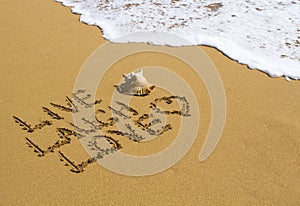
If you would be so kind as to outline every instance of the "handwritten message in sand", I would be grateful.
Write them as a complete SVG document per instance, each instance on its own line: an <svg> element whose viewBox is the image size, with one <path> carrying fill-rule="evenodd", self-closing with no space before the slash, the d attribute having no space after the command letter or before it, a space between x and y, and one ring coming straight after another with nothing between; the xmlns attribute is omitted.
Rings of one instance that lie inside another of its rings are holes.
<svg viewBox="0 0 300 206"><path fill-rule="evenodd" d="M123 149L120 141L116 139L116 136L122 137L138 143L146 139L144 135L145 131L148 135L159 136L173 129L173 125L165 123L155 114L176 115L187 117L191 116L189 103L185 97L176 96L172 95L154 99L148 106L152 113L146 113L140 114L138 110L119 101L115 101L117 107L105 106L101 99L91 101L91 95L84 90L79 90L70 97L65 97L66 105L59 104L51 102L49 106L42 107L42 111L47 115L47 119L41 120L36 124L29 123L19 116L13 116L14 120L26 134L25 139L26 143L39 158L55 153L59 155L59 160L64 162L64 165L70 167L70 171L76 173L80 173L91 164L104 157L117 151ZM82 138L89 138L88 146L90 150L96 150L98 154L79 163L74 161L63 152L63 148L72 146L72 143ZM93 118L88 117L80 118L85 127L82 128L70 121L65 117L71 114L79 112L83 109L95 108L95 114ZM41 146L41 142L45 142L45 138L48 138L48 142L54 140L54 142L47 146ZM99 141L105 141L109 143L109 147L100 146ZM170 109L170 106L176 103L179 105L179 110ZM109 112L114 116L103 120L103 117ZM116 123L120 124L124 124L122 128L116 127ZM36 132L40 133L36 136L33 136ZM122 120L131 120L131 123ZM164 110L164 104L167 108Z"/></svg>

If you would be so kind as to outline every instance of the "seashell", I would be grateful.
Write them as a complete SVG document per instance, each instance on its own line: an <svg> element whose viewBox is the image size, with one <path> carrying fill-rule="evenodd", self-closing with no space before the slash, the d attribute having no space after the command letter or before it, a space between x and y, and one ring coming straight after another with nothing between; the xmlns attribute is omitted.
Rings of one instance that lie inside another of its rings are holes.
<svg viewBox="0 0 300 206"><path fill-rule="evenodd" d="M145 96L150 94L151 90L152 90L156 87L153 85L149 84L145 77L143 75L143 71L141 68L140 70L136 72L132 72L128 74L125 74L123 75L124 79L125 82L119 85L115 85L117 91L123 94L138 96Z"/></svg>

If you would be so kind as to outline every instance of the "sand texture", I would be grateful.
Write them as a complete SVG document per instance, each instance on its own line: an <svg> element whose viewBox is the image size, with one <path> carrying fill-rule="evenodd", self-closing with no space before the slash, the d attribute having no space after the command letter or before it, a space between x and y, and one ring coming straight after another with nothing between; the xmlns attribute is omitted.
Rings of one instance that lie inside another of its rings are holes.
<svg viewBox="0 0 300 206"><path fill-rule="evenodd" d="M72 121L72 116L53 108L50 103L66 105L65 99L72 94L74 83L82 65L92 52L107 41L101 37L101 33L97 27L85 25L79 21L79 16L71 13L69 8L49 0L33 0L29 1L3 0L1 6L1 16L0 37L1 53L0 57L1 111L0 147L1 181L0 205L300 205L300 137L300 81L289 82L282 78L271 78L263 73L252 70L231 60L216 50L208 47L200 47L211 59L219 73L225 88L227 103L227 115L223 135L216 149L210 157L202 163L198 161L199 153L209 128L211 111L209 95L203 82L194 75L181 61L150 53L130 56L114 65L98 88L97 96L103 100L103 104L109 102L113 87L104 86L121 80L121 75L144 66L155 64L171 68L185 79L197 94L201 116L201 123L196 140L191 149L178 164L161 173L143 177L132 177L116 174L95 163L89 165L80 173L70 172L70 166L63 166L67 161L60 161L59 151L78 164L90 158L77 139L73 138L71 143L40 157L27 144L29 139L44 150L58 139L53 126L63 127L65 123L52 120L55 124L51 126L45 124L35 132L29 133L14 122L13 115L35 126L48 118L45 108L51 109L60 115L65 114L64 120ZM123 147L123 151L132 154L145 155L160 151L171 143L180 123L177 118L171 119L174 129L165 135L140 146L128 140L119 139ZM131 103L138 111L147 112L140 99ZM169 95L166 91L158 89L153 92L154 97ZM150 97L144 97L143 102L151 102Z"/></svg>

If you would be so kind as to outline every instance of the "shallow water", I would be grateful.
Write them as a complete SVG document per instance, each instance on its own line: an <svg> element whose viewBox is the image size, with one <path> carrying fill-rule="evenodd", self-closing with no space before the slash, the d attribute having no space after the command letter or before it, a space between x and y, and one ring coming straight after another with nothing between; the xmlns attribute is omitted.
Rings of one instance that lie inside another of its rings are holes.
<svg viewBox="0 0 300 206"><path fill-rule="evenodd" d="M177 0L136 0L132 1L102 0L57 0L67 6L73 6L72 12L82 15L80 20L88 24L99 26L103 31L103 36L110 41L114 42L122 36L136 32L154 32L150 39L148 35L130 39L124 37L122 42L145 42L159 45L182 46L187 45L172 40L172 38L161 38L161 32L179 35L189 41L191 45L206 45L214 47L218 49L231 58L241 63L247 64L249 68L261 70L273 77L283 76L294 79L300 79L300 0L287 1L271 0L267 1L263 0L237 0L233 1L227 0L218 1L200 0L187 0L183 1Z"/></svg>

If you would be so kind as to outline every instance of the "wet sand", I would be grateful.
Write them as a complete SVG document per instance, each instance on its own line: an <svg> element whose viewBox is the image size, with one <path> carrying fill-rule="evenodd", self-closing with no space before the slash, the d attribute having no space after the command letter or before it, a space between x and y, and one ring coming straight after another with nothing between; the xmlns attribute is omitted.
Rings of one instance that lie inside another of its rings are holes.
<svg viewBox="0 0 300 206"><path fill-rule="evenodd" d="M24 2L3 0L2 5L2 20L0 29L1 61L1 87L2 91L1 108L1 170L0 174L2 187L0 194L1 203L9 205L175 205L300 205L300 164L299 155L300 141L299 137L300 131L300 81L289 82L282 78L271 78L261 72L249 70L245 65L241 65L229 59L220 52L212 48L200 47L211 59L219 73L225 89L227 101L227 116L222 138L213 154L203 162L198 162L198 156L209 127L210 115L209 96L202 81L196 79L192 72L181 73L198 93L197 99L200 100L201 124L197 138L191 149L179 163L162 173L144 177L130 177L116 174L97 164L90 164L83 173L73 173L61 162L57 151L39 158L26 144L26 137L31 138L43 148L56 141L55 133L47 126L42 130L32 134L22 130L14 121L13 116L19 117L34 125L47 117L41 108L46 106L50 108L49 103L65 104L65 97L72 93L74 84L83 63L96 48L106 43L97 27L85 25L79 21L79 16L71 13L69 8L49 0ZM140 148L136 145L130 147L130 142L125 142L127 152L142 154L160 150L172 142L172 135L165 139L160 138ZM90 158L76 138L71 144L60 149L77 163ZM149 57L136 55L115 66L117 70L127 65L136 68L150 63L156 56ZM157 61L179 72L183 65L179 62L161 59ZM104 101L108 101L111 90L103 90L100 85L99 92ZM115 73L111 72L106 78L113 78ZM137 103L135 107L143 111L142 107ZM70 115L65 119L71 119Z"/></svg>

